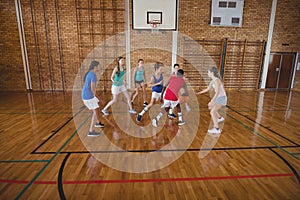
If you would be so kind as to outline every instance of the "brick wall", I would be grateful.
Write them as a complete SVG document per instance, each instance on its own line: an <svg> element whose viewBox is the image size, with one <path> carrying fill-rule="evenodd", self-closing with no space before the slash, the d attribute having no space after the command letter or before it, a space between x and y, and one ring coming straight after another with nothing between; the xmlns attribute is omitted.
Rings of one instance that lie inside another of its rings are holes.
<svg viewBox="0 0 300 200"><path fill-rule="evenodd" d="M210 26L211 4L211 0L203 0L199 1L189 0L180 0L179 8L179 31L195 39L200 39L204 38L211 39L218 39L227 38L230 40L242 40L246 39L251 41L262 40L266 40L268 33L268 24L269 24L272 0L257 0L245 1L244 5L243 16L242 28L236 27L220 27Z"/></svg>
<svg viewBox="0 0 300 200"><path fill-rule="evenodd" d="M83 58L100 42L105 40L113 35L124 31L124 0L110 1L74 1L64 0L36 1L22 0L22 8L27 47L33 90L71 90ZM195 40L215 40L220 41L224 38L234 41L262 41L267 39L272 0L245 0L243 15L243 28L217 27L209 26L211 7L211 0L179 0L179 24L178 29L180 33L187 35ZM14 1L9 1L0 2L0 50L1 54L0 61L0 90L14 90L21 91L26 89L17 22ZM300 8L297 0L282 0L278 2L271 51L300 52L299 35L300 20L299 13ZM131 63L134 67L138 58L143 57L146 62L152 62L156 60L164 60L167 66L171 66L171 57L169 52L161 52L157 54L152 50L148 51L144 50L132 52ZM297 70L294 87L300 89L300 74ZM105 7L111 9L90 12L85 8L89 7L98 8ZM112 58L119 55L118 51L107 51ZM112 65L110 60L101 59L104 65ZM110 75L110 66L107 72L106 78ZM184 64L185 60L179 59L180 64ZM290 46L281 46L285 42Z"/></svg>
<svg viewBox="0 0 300 200"><path fill-rule="evenodd" d="M24 71L22 61L21 47L20 45L18 28L16 15L16 11L14 1L2 1L0 4L0 90L26 90L26 85L24 75Z"/></svg>

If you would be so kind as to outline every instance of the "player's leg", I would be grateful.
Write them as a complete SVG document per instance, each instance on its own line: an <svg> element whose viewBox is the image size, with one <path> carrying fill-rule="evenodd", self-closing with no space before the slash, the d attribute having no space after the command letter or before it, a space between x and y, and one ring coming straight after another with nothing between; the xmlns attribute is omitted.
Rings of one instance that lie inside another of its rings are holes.
<svg viewBox="0 0 300 200"><path fill-rule="evenodd" d="M138 95L139 91L139 86L138 88L139 84L135 82L135 92L132 98L131 103L132 105L135 99Z"/></svg>
<svg viewBox="0 0 300 200"><path fill-rule="evenodd" d="M146 85L143 81L141 84L141 85L143 93L143 101L144 101L143 105L145 106L149 105L148 104L146 100Z"/></svg>
<svg viewBox="0 0 300 200"><path fill-rule="evenodd" d="M207 132L211 133L219 133L222 131L219 129L218 122L218 111L222 106L222 105L214 103L211 108L210 113L213 123L213 125L214 127Z"/></svg>
<svg viewBox="0 0 300 200"><path fill-rule="evenodd" d="M163 115L167 112L169 111L171 105L171 101L164 99L164 103L162 107L163 108L159 114L152 120L152 125L156 127L157 127L158 122Z"/></svg>
<svg viewBox="0 0 300 200"><path fill-rule="evenodd" d="M130 101L130 97L128 91L125 89L126 90L122 91L124 95L127 100L127 101L129 108L129 112L132 114L136 114L136 112L132 107L132 105Z"/></svg>
<svg viewBox="0 0 300 200"><path fill-rule="evenodd" d="M179 101L176 106L177 111L178 115L178 119L179 117L178 121L178 125L183 125L186 123L183 121L183 117L180 104Z"/></svg>
<svg viewBox="0 0 300 200"><path fill-rule="evenodd" d="M102 109L102 113L105 115L109 115L108 111L107 110L110 106L117 102L117 100L118 94L114 94L111 96L113 96L112 100L108 102L106 106Z"/></svg>

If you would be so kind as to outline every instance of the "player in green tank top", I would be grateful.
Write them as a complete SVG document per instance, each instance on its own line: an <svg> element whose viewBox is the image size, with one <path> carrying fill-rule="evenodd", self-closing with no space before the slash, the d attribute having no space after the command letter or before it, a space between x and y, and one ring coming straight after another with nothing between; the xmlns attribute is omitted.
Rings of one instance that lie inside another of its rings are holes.
<svg viewBox="0 0 300 200"><path fill-rule="evenodd" d="M112 100L108 102L106 106L102 109L103 114L105 115L109 115L109 114L107 110L111 105L117 102L117 98L120 93L123 93L127 100L128 106L129 104L129 112L132 114L136 114L136 112L132 107L130 100L130 96L125 85L126 85L126 81L124 80L125 72L125 58L123 57L118 57L117 60L117 65L114 69L111 76L112 86L112 87L111 91L113 96Z"/></svg>

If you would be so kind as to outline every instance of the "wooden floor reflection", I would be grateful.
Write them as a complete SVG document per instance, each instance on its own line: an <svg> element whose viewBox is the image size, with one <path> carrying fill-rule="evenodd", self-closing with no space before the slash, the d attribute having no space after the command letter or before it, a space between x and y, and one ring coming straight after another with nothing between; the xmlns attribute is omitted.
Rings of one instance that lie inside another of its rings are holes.
<svg viewBox="0 0 300 200"><path fill-rule="evenodd" d="M92 138L87 136L91 112L84 107L79 97L71 93L0 93L0 130L1 138L0 147L1 151L0 166L0 199L140 199L284 199L298 199L300 195L300 146L300 92L276 92L228 91L228 106L221 111L226 120L220 124L223 133L216 137L207 134L207 130L212 126L207 104L210 98L205 95L190 99L191 112L183 108L183 117L186 122L181 128L177 124L177 119L172 120L164 116L156 129L151 124L151 119L161 110L158 104L145 114L141 123L135 121L136 115L129 114L125 101L121 96L119 102L110 109L111 114L107 116L98 115L100 119L105 125L105 129L96 128L102 134L98 137ZM100 109L111 99L110 93L100 93ZM140 112L143 108L141 95L135 100L133 108Z"/></svg>

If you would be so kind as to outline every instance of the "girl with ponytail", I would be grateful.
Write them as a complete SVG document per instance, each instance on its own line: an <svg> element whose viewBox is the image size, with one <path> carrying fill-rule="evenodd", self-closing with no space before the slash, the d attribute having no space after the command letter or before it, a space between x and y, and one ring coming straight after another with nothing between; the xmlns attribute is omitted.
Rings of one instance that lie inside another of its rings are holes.
<svg viewBox="0 0 300 200"><path fill-rule="evenodd" d="M109 115L108 111L107 110L111 105L117 102L117 98L120 93L123 93L127 100L127 101L129 108L129 113L134 114L136 114L136 112L132 107L129 94L127 91L127 88L125 87L126 81L124 80L126 68L125 67L125 58L123 57L119 57L115 60L117 61L117 65L114 69L111 76L112 86L111 90L113 97L111 101L109 101L107 105L102 109L102 113L105 115Z"/></svg>
<svg viewBox="0 0 300 200"><path fill-rule="evenodd" d="M209 91L210 89L214 89L214 95L211 100L208 104L208 109L209 107L211 117L213 121L214 127L207 132L210 134L219 134L221 133L221 129L219 129L219 127L218 123L219 123L225 120L224 119L218 112L222 106L226 106L227 102L227 98L225 90L220 78L217 67L211 67L208 71L208 76L212 79L208 87L200 92L199 92L195 94L202 94Z"/></svg>
<svg viewBox="0 0 300 200"><path fill-rule="evenodd" d="M89 69L84 78L84 84L82 90L82 98L85 105L88 109L93 111L93 113L89 130L88 135L89 136L97 136L101 133L94 131L93 127L104 127L104 125L100 122L99 122L97 114L97 110L100 106L98 104L99 100L96 96L96 88L97 78L95 72L95 68L99 65L99 61L92 61L89 67Z"/></svg>

